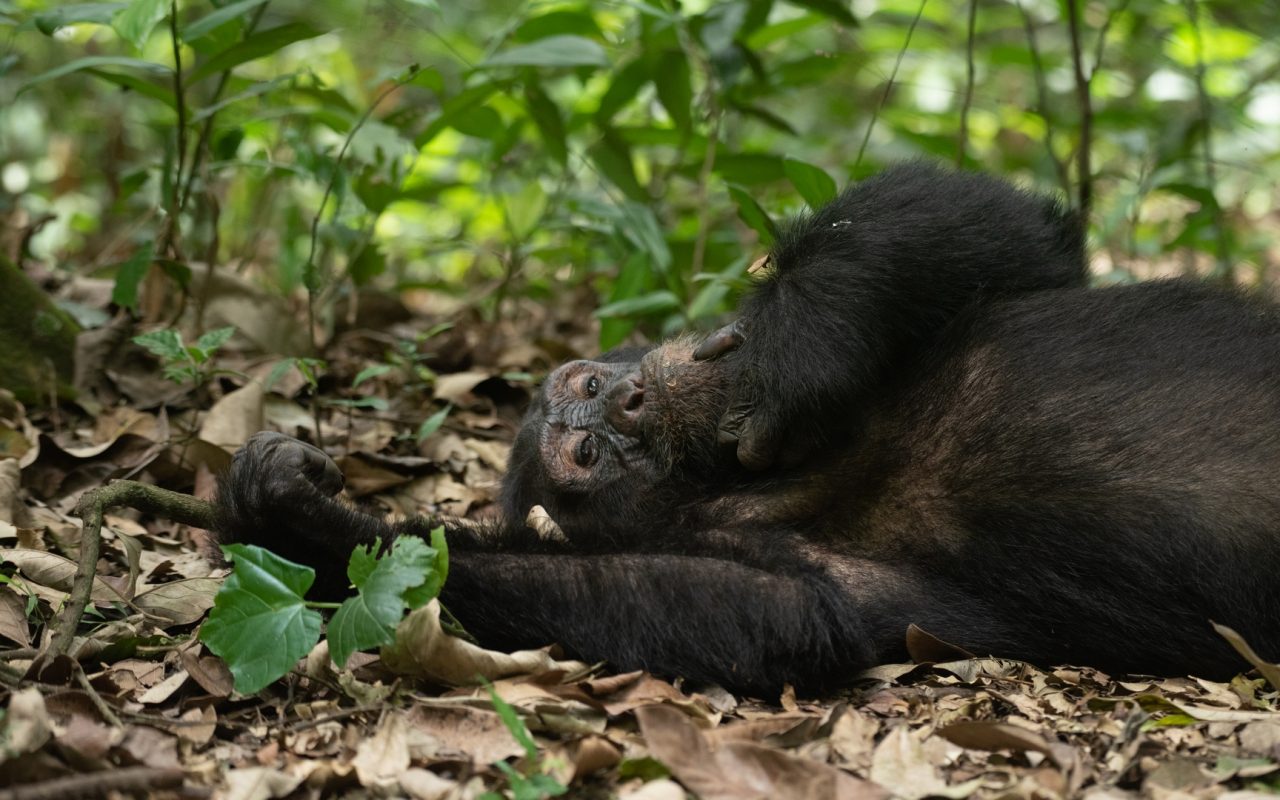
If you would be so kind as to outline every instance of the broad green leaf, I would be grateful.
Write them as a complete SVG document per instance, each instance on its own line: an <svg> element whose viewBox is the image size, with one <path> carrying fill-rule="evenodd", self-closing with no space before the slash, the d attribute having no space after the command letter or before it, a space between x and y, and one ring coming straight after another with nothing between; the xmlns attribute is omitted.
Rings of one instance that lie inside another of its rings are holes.
<svg viewBox="0 0 1280 800"><path fill-rule="evenodd" d="M776 226L769 216L749 192L741 186L732 185L729 187L730 195L737 205L739 217L760 235L762 243L770 246L776 238L777 232Z"/></svg>
<svg viewBox="0 0 1280 800"><path fill-rule="evenodd" d="M180 38L185 42L191 42L204 36L224 24L267 2L267 0L238 0L214 11L180 29Z"/></svg>
<svg viewBox="0 0 1280 800"><path fill-rule="evenodd" d="M230 339L234 334L236 330L233 325L208 331L199 337L194 346L206 356L210 355L218 349Z"/></svg>
<svg viewBox="0 0 1280 800"><path fill-rule="evenodd" d="M137 291L141 281L145 276L152 261L155 245L151 242L147 242L129 258L118 265L112 295L112 302L131 311L135 311L137 307Z"/></svg>
<svg viewBox="0 0 1280 800"><path fill-rule="evenodd" d="M605 67L609 65L608 57L601 45L590 39L572 35L557 35L544 38L525 44L515 46L496 54L485 61L481 66L487 68L518 66L543 67L571 67L584 66Z"/></svg>
<svg viewBox="0 0 1280 800"><path fill-rule="evenodd" d="M783 168L788 179L812 209L817 209L835 197L837 190L835 181L821 168L787 156L783 161Z"/></svg>
<svg viewBox="0 0 1280 800"><path fill-rule="evenodd" d="M177 331L170 329L161 329L133 337L132 341L158 356L165 361L176 361L185 360L187 356L181 335Z"/></svg>
<svg viewBox="0 0 1280 800"><path fill-rule="evenodd" d="M669 290L660 290L608 304L596 310L595 316L601 319L633 315L641 316L662 312L667 312L680 308L680 302L677 296Z"/></svg>
<svg viewBox="0 0 1280 800"><path fill-rule="evenodd" d="M169 0L131 0L125 8L113 18L113 27L119 36L132 44L136 50L142 50L154 27L165 18L169 9Z"/></svg>
<svg viewBox="0 0 1280 800"><path fill-rule="evenodd" d="M655 88L660 102L677 127L682 131L689 131L692 121L691 109L692 93L690 67L685 53L678 49L671 49L662 54L659 64L653 70Z"/></svg>
<svg viewBox="0 0 1280 800"><path fill-rule="evenodd" d="M21 85L17 92L21 93L40 83L62 77L73 72L103 67L123 67L142 70L171 77L172 70L164 65L135 58L111 56L93 56L74 60L61 65L31 78Z"/></svg>
<svg viewBox="0 0 1280 800"><path fill-rule="evenodd" d="M568 157L565 127L558 107L536 83L527 83L525 89L525 97L530 116L533 120L548 151L562 168L567 165Z"/></svg>
<svg viewBox="0 0 1280 800"><path fill-rule="evenodd" d="M303 595L315 580L314 570L286 560L256 546L234 544L223 547L235 567L215 598L213 610L200 630L200 640L226 662L232 673L237 691L246 694L258 691L282 676L315 645L320 636L321 618L319 613L304 606Z"/></svg>
<svg viewBox="0 0 1280 800"><path fill-rule="evenodd" d="M547 205L547 195L537 180L530 180L523 185L519 191L502 196L507 222L513 236L518 240L523 240L530 236L541 220Z"/></svg>
<svg viewBox="0 0 1280 800"><path fill-rule="evenodd" d="M332 659L340 668L344 666L352 653L390 643L394 637L394 632L408 605L403 596L406 591L423 584L435 561L436 552L427 543L415 537L405 536L396 540L390 551L370 566L371 552L369 547L357 547L352 555L348 575L359 594L344 601L329 623L327 633Z"/></svg>
<svg viewBox="0 0 1280 800"><path fill-rule="evenodd" d="M452 406L448 404L446 407L436 412L427 418L419 427L415 435L415 440L420 443L424 441L438 430L443 424L451 410Z"/></svg>
<svg viewBox="0 0 1280 800"><path fill-rule="evenodd" d="M191 71L187 78L187 84L191 85L218 73L230 70L239 65L274 53L293 43L322 35L325 31L303 23L290 23L275 28L257 33L217 53Z"/></svg>
<svg viewBox="0 0 1280 800"><path fill-rule="evenodd" d="M33 20L36 28L46 35L51 35L58 29L65 26L78 23L99 24L103 25L110 24L115 15L126 8L128 4L123 2L105 2L103 3L69 3L36 15Z"/></svg>
<svg viewBox="0 0 1280 800"><path fill-rule="evenodd" d="M859 24L850 10L848 0L788 0L794 5L809 9L851 27L855 27Z"/></svg>

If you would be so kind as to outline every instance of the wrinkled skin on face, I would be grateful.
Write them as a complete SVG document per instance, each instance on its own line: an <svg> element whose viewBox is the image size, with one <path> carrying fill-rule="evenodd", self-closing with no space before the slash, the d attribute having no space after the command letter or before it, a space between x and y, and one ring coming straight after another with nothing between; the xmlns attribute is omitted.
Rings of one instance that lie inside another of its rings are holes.
<svg viewBox="0 0 1280 800"><path fill-rule="evenodd" d="M542 504L571 539L577 529L590 522L593 533L612 527L623 532L641 518L651 524L657 509L700 496L718 469L733 469L732 456L717 444L717 424L726 407L732 370L729 362L695 361L692 356L696 341L682 338L645 352L632 349L606 355L597 361L578 360L561 366L548 376L531 405L512 450L509 474L519 477L504 486L503 506L508 518L522 519L532 505Z"/></svg>

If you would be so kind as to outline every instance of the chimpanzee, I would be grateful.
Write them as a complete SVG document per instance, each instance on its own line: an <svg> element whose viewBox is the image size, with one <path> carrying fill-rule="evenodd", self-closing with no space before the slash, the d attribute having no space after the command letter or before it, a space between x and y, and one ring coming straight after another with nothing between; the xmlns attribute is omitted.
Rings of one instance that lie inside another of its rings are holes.
<svg viewBox="0 0 1280 800"><path fill-rule="evenodd" d="M452 570L441 600L484 645L511 649L557 642L579 657L762 693L786 683L817 690L849 679L865 666L905 657L904 633L911 622L971 652L1132 672L1229 677L1245 665L1210 627L1210 619L1236 627L1266 658L1280 658L1280 309L1256 297L1183 281L1086 289L1081 221L1055 203L991 178L911 163L864 182L781 231L762 279L735 322L700 342L689 338L563 365L546 378L516 439L502 494L502 520L480 530L424 517L389 524L338 503L341 475L320 449L278 434L258 434L237 454L219 494L221 540L255 542L316 568L322 591L341 594L351 547L447 526ZM544 505L564 536L542 537L524 523L532 505Z"/></svg>

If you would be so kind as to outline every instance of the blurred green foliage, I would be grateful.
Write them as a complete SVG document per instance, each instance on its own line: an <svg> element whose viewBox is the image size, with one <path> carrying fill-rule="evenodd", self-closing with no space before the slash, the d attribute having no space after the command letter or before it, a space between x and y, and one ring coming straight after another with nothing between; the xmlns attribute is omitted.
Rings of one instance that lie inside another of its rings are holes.
<svg viewBox="0 0 1280 800"><path fill-rule="evenodd" d="M147 260L180 285L196 260L253 272L285 293L310 288L317 322L326 323L336 297L368 282L473 291L494 315L514 296L539 298L585 282L597 292L605 348L623 340L638 323L649 336L711 322L731 305L778 219L893 161L924 156L1007 174L1089 205L1094 250L1106 280L1177 269L1259 282L1274 274L1280 146L1280 6L1219 0L693 0L614 0L610 2L197 0L72 3L0 0L0 220L25 232L25 256L117 277L116 295L134 305Z"/></svg>

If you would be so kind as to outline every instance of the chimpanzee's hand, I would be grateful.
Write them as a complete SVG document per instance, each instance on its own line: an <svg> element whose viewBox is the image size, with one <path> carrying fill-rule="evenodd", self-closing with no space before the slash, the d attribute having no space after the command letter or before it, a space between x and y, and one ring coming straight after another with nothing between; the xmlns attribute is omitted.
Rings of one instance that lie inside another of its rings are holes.
<svg viewBox="0 0 1280 800"><path fill-rule="evenodd" d="M720 444L734 447L738 461L745 468L756 471L768 468L778 460L788 422L784 415L783 398L772 398L771 393L781 388L771 384L766 375L752 363L744 363L738 373L737 381L728 406L718 425L718 440ZM748 333L745 323L739 319L709 335L693 354L695 360L715 359L739 349L747 340Z"/></svg>
<svg viewBox="0 0 1280 800"><path fill-rule="evenodd" d="M223 484L237 495L235 499L261 513L283 504L287 507L294 507L319 497L330 498L343 489L343 476L336 463L317 447L277 432L263 431L252 435L233 457L230 474Z"/></svg>

